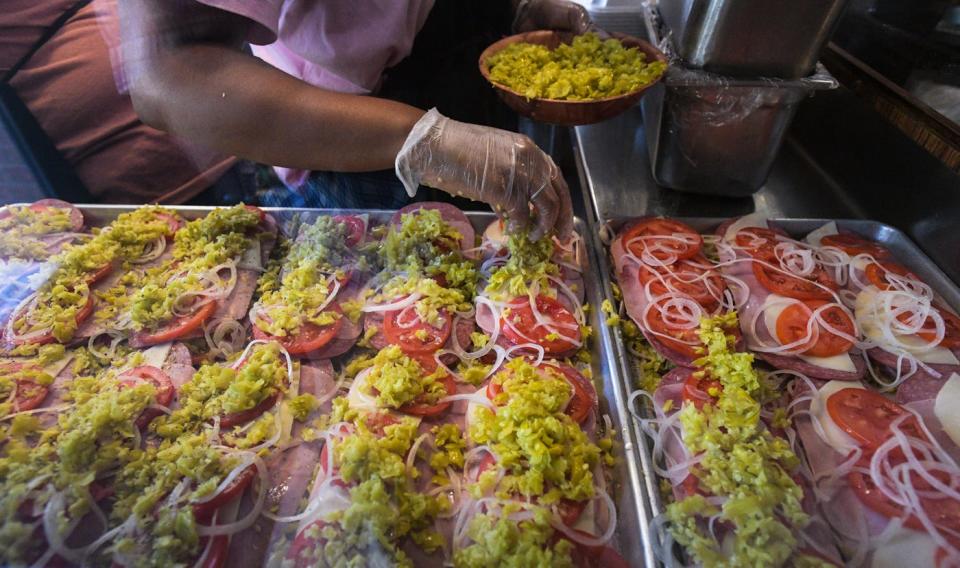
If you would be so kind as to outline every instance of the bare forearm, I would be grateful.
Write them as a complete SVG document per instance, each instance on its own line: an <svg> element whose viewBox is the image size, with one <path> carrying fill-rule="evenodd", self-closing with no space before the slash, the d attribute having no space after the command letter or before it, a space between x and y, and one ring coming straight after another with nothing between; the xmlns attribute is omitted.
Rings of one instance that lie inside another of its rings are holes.
<svg viewBox="0 0 960 568"><path fill-rule="evenodd" d="M366 171L390 168L408 133L424 111L399 103L377 98L336 93L309 85L230 47L213 44L193 44L178 47L153 60L150 68L137 76L132 89L135 104L142 118L151 125L225 153L280 166L329 171Z"/></svg>

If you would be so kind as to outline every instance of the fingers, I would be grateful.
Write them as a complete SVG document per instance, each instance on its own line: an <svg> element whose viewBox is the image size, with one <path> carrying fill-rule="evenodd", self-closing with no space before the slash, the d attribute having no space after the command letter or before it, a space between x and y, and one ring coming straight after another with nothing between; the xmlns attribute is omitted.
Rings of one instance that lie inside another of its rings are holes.
<svg viewBox="0 0 960 568"><path fill-rule="evenodd" d="M556 225L561 206L560 202L551 180L547 180L541 188L530 197L537 212L536 228L531 232L531 240L538 240L551 233Z"/></svg>

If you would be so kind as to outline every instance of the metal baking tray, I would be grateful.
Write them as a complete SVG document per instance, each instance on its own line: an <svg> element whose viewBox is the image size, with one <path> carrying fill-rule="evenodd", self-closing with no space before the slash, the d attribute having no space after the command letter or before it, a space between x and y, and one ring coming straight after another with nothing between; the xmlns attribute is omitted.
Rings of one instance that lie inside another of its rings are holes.
<svg viewBox="0 0 960 568"><path fill-rule="evenodd" d="M893 254L895 259L915 273L938 293L953 310L960 311L960 288L951 281L929 257L899 229L876 221L852 219L790 219L770 218L769 221L786 230L792 237L799 238L829 222L835 221L839 229L851 231L878 242L888 248ZM646 530L643 534L644 550L651 555L647 561L647 566L662 565L653 552L659 548L659 536L649 533L654 518L662 514L664 510L659 488L659 479L654 472L650 441L629 413L633 411L644 417L652 417L652 408L647 404L642 408L627 409L633 427L634 453L638 458L640 479L638 484L645 492L646 505L642 509L650 515L641 525ZM615 281L614 266L609 256L609 243L624 224L638 217L617 217L607 220L601 220L597 231L592 235L597 258L596 265L599 269L599 279L607 300L616 305L611 286ZM620 389L628 399L636 381L631 361L633 357L628 351L620 328L603 325L600 329L601 342L607 355L615 366L614 374L624 380ZM726 218L696 218L674 217L704 234L712 233Z"/></svg>
<svg viewBox="0 0 960 568"><path fill-rule="evenodd" d="M615 447L616 463L610 470L612 482L608 489L617 509L618 526L612 545L617 548L630 565L638 567L651 565L654 557L647 538L638 536L647 534L650 515L640 470L637 466L639 458L634 436L634 429L627 410L627 393L624 389L625 382L620 379L618 362L609 349L611 345L609 334L600 332L605 327L603 314L599 308L609 289L609 283L596 279L600 260L590 232L582 219L575 217L574 227L584 240L587 255L584 273L585 297L594 309L587 311L588 322L595 330L595 338L591 346L592 366L600 407L600 414L609 414L618 437ZM284 233L289 236L295 235L300 223L309 222L322 215L345 214L369 214L373 222L386 222L396 212L389 210L319 209L262 207L275 217ZM75 204L84 214L87 226L105 226L122 213L135 210L137 206L121 205ZM496 217L492 212L464 211L479 236ZM217 208L206 206L167 206L189 219L196 219Z"/></svg>

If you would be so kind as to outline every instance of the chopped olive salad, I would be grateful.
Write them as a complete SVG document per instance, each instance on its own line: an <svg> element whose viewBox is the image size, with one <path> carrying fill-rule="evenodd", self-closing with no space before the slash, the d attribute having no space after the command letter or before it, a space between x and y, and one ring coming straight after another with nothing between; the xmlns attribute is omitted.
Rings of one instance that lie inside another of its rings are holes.
<svg viewBox="0 0 960 568"><path fill-rule="evenodd" d="M579 101L608 98L633 92L657 80L666 71L666 63L659 61L646 61L646 54L633 47L628 48L616 39L601 40L595 33L588 33L574 38L571 44L562 44L552 50L542 45L523 42L511 44L490 56L486 62L489 68L490 79L528 98Z"/></svg>
<svg viewBox="0 0 960 568"><path fill-rule="evenodd" d="M582 276L575 243L531 242L526 235L478 237L464 213L441 203L406 208L382 225L361 214L306 218L287 239L270 215L246 206L214 210L192 221L161 207L147 207L125 214L59 253L57 270L9 325L0 373L0 565L231 567L241 561L273 566L554 566L627 565L616 548L617 518L609 470L615 463L613 433L601 411L589 360ZM52 320L51 334L30 336Z"/></svg>

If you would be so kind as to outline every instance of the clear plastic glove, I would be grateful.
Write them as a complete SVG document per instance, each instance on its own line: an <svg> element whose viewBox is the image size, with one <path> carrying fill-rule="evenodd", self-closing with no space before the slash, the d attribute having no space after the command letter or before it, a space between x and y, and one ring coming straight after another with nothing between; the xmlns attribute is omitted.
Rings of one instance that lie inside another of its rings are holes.
<svg viewBox="0 0 960 568"><path fill-rule="evenodd" d="M581 34L592 31L598 31L586 9L581 5L568 0L520 0L516 10L513 28L516 33L537 30L547 30L568 31L577 34Z"/></svg>
<svg viewBox="0 0 960 568"><path fill-rule="evenodd" d="M508 231L519 231L533 226L531 238L538 239L554 231L562 240L570 235L573 227L572 205L567 185L554 162L527 137L518 133L451 120L432 108L414 125L396 159L396 173L412 198L421 183L453 194L488 203L502 217L508 221Z"/></svg>

